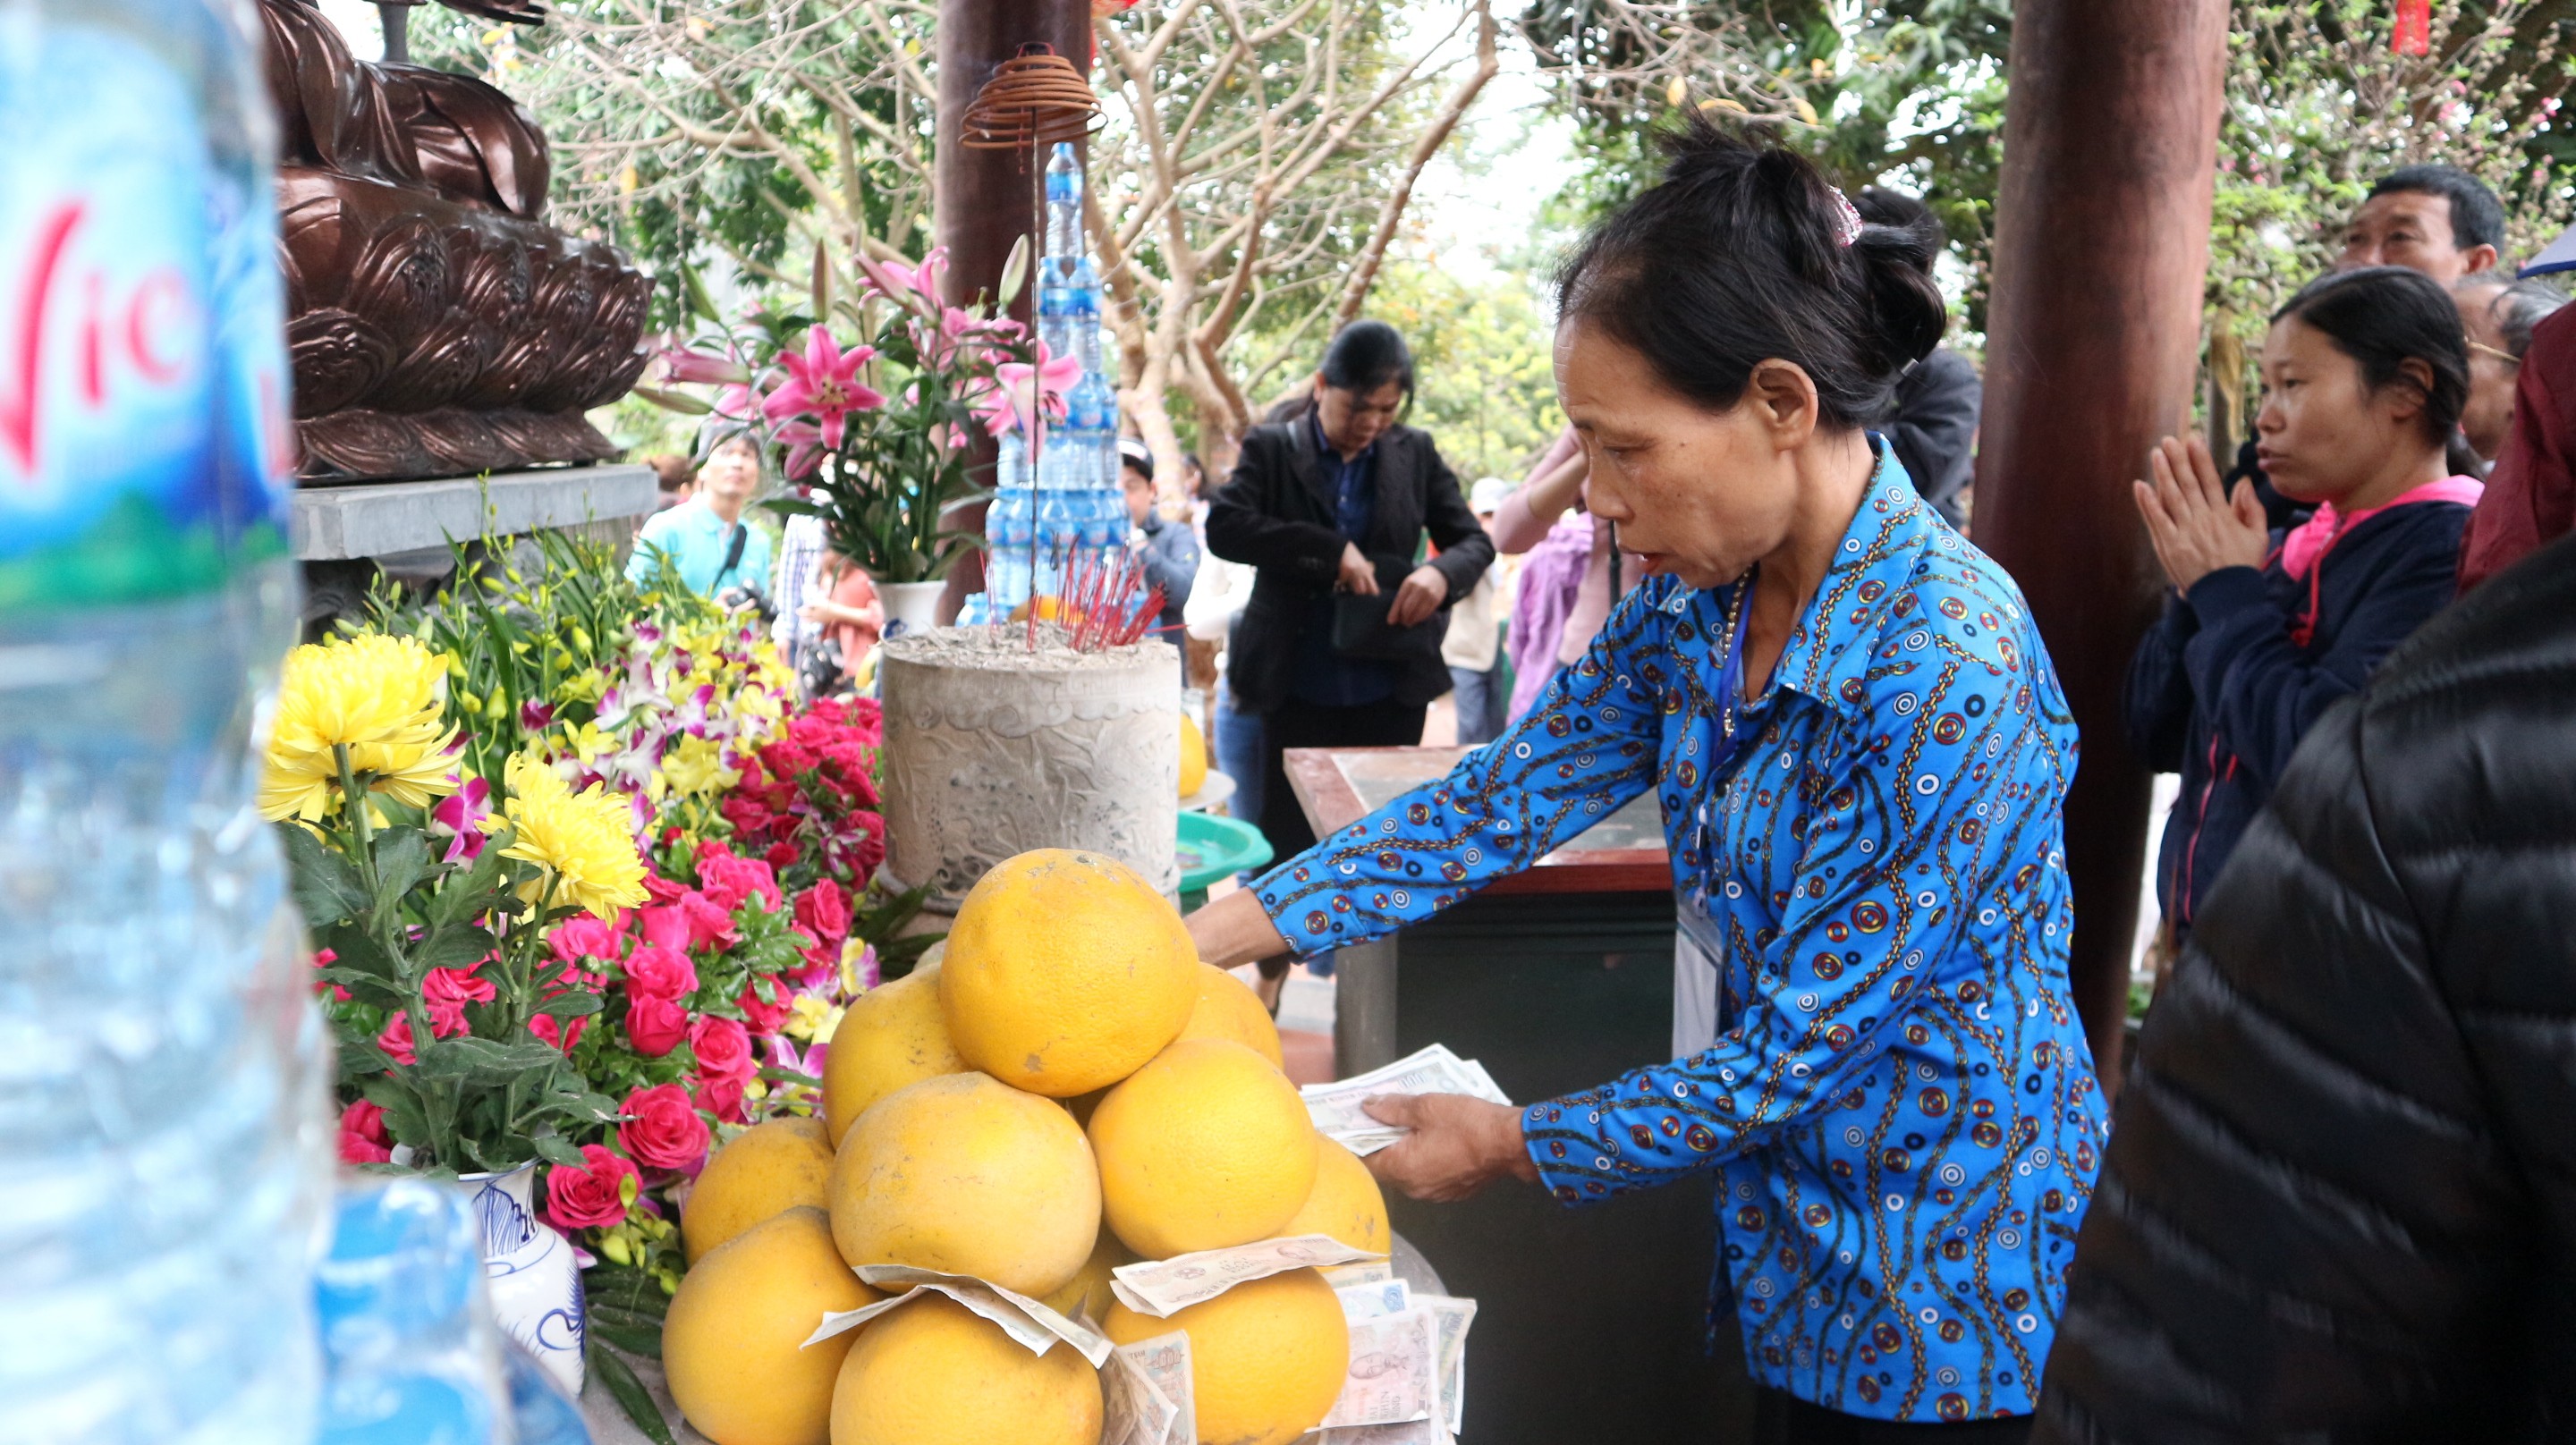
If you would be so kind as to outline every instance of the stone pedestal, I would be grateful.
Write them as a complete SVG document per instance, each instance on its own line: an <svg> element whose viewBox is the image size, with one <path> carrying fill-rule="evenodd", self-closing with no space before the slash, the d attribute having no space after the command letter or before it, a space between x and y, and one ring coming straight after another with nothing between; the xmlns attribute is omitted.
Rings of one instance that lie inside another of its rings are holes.
<svg viewBox="0 0 2576 1445"><path fill-rule="evenodd" d="M1169 896L1180 886L1176 856L1180 684L1178 652L1159 640L1092 654L1043 643L1033 652L1022 629L946 628L887 639L879 658L885 721L883 764L889 884L932 885L931 909L950 914L981 875L1002 859L1039 847L1078 848L1119 858Z"/></svg>

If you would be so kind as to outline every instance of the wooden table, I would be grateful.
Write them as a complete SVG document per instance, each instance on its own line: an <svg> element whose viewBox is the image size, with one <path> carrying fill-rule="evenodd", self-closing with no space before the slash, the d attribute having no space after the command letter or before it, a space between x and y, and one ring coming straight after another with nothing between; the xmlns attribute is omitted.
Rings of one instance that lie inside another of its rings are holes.
<svg viewBox="0 0 2576 1445"><path fill-rule="evenodd" d="M1453 1290L1481 1301L1471 1341L1465 1440L1480 1445L1602 1440L1641 1445L1747 1438L1751 1397L1732 1320L1721 1329L1715 1356L1703 1347L1714 1248L1713 1181L1707 1178L1568 1211L1528 1186L1498 1185L1467 1204L1436 1206L1389 1198L1395 1227L1440 1262ZM1529 868L1401 934L1335 953L1338 1072L1356 1075L1437 1041L1483 1063L1513 1100L1528 1103L1585 1088L1670 1056L1675 904L1658 808L1650 792ZM1286 774L1317 836L1326 836L1451 768L1464 748L1290 749Z"/></svg>

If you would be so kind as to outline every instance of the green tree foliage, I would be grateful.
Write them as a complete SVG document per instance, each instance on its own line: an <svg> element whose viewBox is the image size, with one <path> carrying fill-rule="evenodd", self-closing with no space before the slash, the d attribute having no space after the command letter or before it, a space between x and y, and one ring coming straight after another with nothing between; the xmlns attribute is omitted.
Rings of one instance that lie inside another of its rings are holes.
<svg viewBox="0 0 2576 1445"><path fill-rule="evenodd" d="M1416 359L1417 397L1408 422L1432 433L1447 461L1467 485L1486 475L1518 480L1562 424L1554 389L1549 326L1525 277L1504 273L1476 281L1464 280L1434 263L1409 260L1386 266L1370 299L1367 315L1397 327L1408 339Z"/></svg>

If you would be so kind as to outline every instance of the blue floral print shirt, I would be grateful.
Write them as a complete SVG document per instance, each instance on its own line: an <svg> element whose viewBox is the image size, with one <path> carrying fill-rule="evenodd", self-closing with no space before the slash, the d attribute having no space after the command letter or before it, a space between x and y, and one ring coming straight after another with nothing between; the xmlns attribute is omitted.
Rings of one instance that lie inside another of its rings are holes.
<svg viewBox="0 0 2576 1445"><path fill-rule="evenodd" d="M2031 1413L2108 1124L2065 971L2072 917L2059 810L2076 765L2076 732L2048 657L2012 580L1929 511L1883 447L1873 486L1762 694L1737 709L1734 756L1721 758L1720 681L1730 588L1697 590L1658 576L1632 594L1588 651L1501 740L1263 877L1255 892L1281 933L1307 952L1349 944L1415 923L1548 853L1650 786L1658 791L1681 907L1706 900L1693 932L1722 944L1720 1028L1712 1048L1525 1111L1528 1147L1554 1197L1573 1205L1716 1170L1721 1307L1731 1298L1755 1379L1827 1408L1886 1420L1934 1422Z"/></svg>

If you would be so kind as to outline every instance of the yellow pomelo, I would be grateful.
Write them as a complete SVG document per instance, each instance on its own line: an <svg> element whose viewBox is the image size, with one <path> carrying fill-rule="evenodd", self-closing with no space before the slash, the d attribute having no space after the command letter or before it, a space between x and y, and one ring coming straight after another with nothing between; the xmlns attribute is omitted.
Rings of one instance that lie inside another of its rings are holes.
<svg viewBox="0 0 2576 1445"><path fill-rule="evenodd" d="M1322 1233L1352 1247L1380 1255L1390 1251L1391 1230L1381 1188L1363 1161L1339 1142L1319 1135L1316 1177L1311 1192L1294 1217L1277 1232L1283 1237Z"/></svg>
<svg viewBox="0 0 2576 1445"><path fill-rule="evenodd" d="M838 1142L861 1113L884 1096L927 1078L966 1072L970 1067L951 1044L939 1000L938 968L933 964L868 992L848 1006L828 1045L823 1076L823 1112L832 1139Z"/></svg>
<svg viewBox="0 0 2576 1445"><path fill-rule="evenodd" d="M1072 1097L1119 1081L1151 1059L1180 1033L1196 1003L1200 963L1178 911L1133 869L1104 855L1044 848L1005 860L980 879L962 902L949 937L938 984L950 1037L964 1060L1009 1085L1058 1098Z"/></svg>
<svg viewBox="0 0 2576 1445"><path fill-rule="evenodd" d="M672 1397L691 1425L718 1445L827 1445L836 1377L855 1336L849 1333L800 1349L827 1311L855 1310L882 1297L859 1282L834 1249L828 1220L820 1209L798 1206L756 1225L692 1264L669 1306L662 1334L663 1360Z"/></svg>
<svg viewBox="0 0 2576 1445"><path fill-rule="evenodd" d="M1097 1445L1103 1425L1103 1405L1098 1376L1077 1351L1061 1345L1035 1356L992 1323L943 1296L926 1295L870 1322L842 1362L830 1409L831 1445Z"/></svg>
<svg viewBox="0 0 2576 1445"><path fill-rule="evenodd" d="M1267 1058L1273 1066L1284 1069L1284 1055L1276 1026L1256 992L1236 975L1213 965L1202 964L1198 982L1197 1005L1179 1037L1225 1039L1240 1043Z"/></svg>
<svg viewBox="0 0 2576 1445"><path fill-rule="evenodd" d="M1295 1215L1314 1186L1318 1137L1295 1087L1265 1059L1239 1043L1216 1039L1186 1039L1175 1043L1103 1098L1088 1128L1100 1171L1104 1218L1123 1242L1149 1260L1271 1238Z"/></svg>
<svg viewBox="0 0 2576 1445"><path fill-rule="evenodd" d="M1119 1242L1113 1233L1105 1229L1100 1231L1094 1250L1071 1281L1041 1301L1069 1318L1087 1317L1095 1321L1104 1317L1114 1297L1111 1286L1112 1273L1116 1267L1136 1261L1136 1256Z"/></svg>
<svg viewBox="0 0 2576 1445"><path fill-rule="evenodd" d="M1121 1346L1180 1330L1190 1338L1196 1420L1200 1445L1283 1445L1319 1425L1338 1399L1349 1369L1349 1335L1337 1296L1313 1269L1300 1269L1241 1284L1212 1299L1159 1320L1113 1304L1103 1331Z"/></svg>
<svg viewBox="0 0 2576 1445"><path fill-rule="evenodd" d="M889 1262L972 1276L1040 1298L1064 1286L1079 1271L1095 1245L1101 1216L1098 1170L1081 1129L1059 1103L1010 1088L978 1072L929 1079L891 1094L861 1116L841 1144L830 1183L832 1232L843 1257L853 1267Z"/></svg>
<svg viewBox="0 0 2576 1445"><path fill-rule="evenodd" d="M1194 719L1185 711L1180 714L1180 769L1178 787L1180 796L1186 798L1198 792L1204 786L1209 770L1205 738Z"/></svg>
<svg viewBox="0 0 2576 1445"><path fill-rule="evenodd" d="M833 1153L822 1119L787 1117L768 1121L732 1139L711 1157L688 1194L680 1222L686 1261L693 1266L708 1253L761 1222L797 1206L827 1207Z"/></svg>

